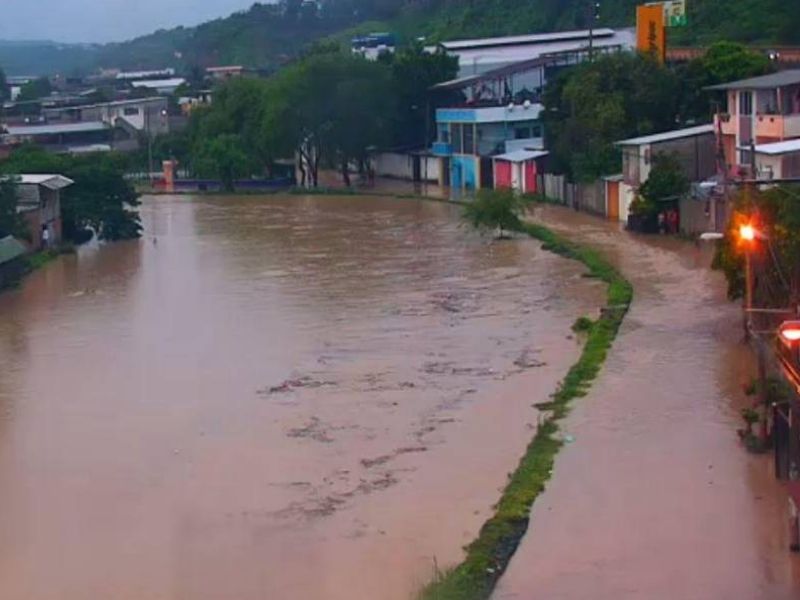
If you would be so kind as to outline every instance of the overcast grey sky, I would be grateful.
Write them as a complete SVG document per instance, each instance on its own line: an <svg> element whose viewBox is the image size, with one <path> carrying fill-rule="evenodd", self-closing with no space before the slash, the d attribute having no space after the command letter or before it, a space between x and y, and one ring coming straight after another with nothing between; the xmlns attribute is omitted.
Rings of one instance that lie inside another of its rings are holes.
<svg viewBox="0 0 800 600"><path fill-rule="evenodd" d="M121 41L159 29L182 25L194 25L251 6L256 0L0 0L0 39L17 40L50 40L70 42L96 42Z"/></svg>

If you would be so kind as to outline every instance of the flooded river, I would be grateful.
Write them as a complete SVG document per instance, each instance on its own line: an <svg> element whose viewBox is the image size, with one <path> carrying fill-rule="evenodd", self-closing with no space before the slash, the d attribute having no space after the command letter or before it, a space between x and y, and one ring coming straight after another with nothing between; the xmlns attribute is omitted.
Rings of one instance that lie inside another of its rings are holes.
<svg viewBox="0 0 800 600"><path fill-rule="evenodd" d="M20 289L0 296L0 597L4 600L240 600L407 599L439 567L455 563L482 524L533 433L538 415L531 404L545 401L580 350L569 334L576 316L595 313L604 293L600 284L582 277L581 266L541 251L530 239L495 244L460 226L457 207L405 200L297 196L261 198L146 198L142 211L146 234L141 241L81 249L77 256L63 257L30 277Z"/></svg>

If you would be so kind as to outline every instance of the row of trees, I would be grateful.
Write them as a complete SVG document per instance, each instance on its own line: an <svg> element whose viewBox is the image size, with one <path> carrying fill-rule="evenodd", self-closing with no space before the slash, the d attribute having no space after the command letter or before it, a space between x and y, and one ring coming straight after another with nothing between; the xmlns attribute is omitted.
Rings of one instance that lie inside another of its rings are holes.
<svg viewBox="0 0 800 600"><path fill-rule="evenodd" d="M12 153L11 157L0 163L0 230L25 238L24 224L16 217L16 197L13 176L23 173L59 173L71 179L76 183L65 189L62 195L62 218L64 239L74 243L81 243L95 234L101 239L112 241L140 237L141 227L139 216L135 209L139 204L138 197L132 186L123 176L124 170L120 158L112 155L75 156L50 154L34 147L24 147Z"/></svg>
<svg viewBox="0 0 800 600"><path fill-rule="evenodd" d="M739 44L724 42L712 46L705 56L677 68L668 68L645 56L626 53L603 57L565 72L545 91L543 117L555 168L577 181L591 181L600 176L620 172L621 156L613 144L619 140L671 129L684 125L709 122L711 118L713 101L722 101L703 90L706 86L770 72L772 66L765 56L751 52Z"/></svg>
<svg viewBox="0 0 800 600"><path fill-rule="evenodd" d="M364 166L369 152L374 147L420 146L427 143L431 108L427 91L434 83L454 77L457 72L457 60L442 54L427 54L419 47L413 47L373 62L327 47L318 50L266 80L246 79L234 80L219 90L212 106L194 115L185 141L173 141L174 147L182 147L187 154L184 158L199 175L219 177L230 190L236 178L253 174L271 173L278 159L299 156L306 182L317 185L320 166L337 167L349 183L349 165Z"/></svg>

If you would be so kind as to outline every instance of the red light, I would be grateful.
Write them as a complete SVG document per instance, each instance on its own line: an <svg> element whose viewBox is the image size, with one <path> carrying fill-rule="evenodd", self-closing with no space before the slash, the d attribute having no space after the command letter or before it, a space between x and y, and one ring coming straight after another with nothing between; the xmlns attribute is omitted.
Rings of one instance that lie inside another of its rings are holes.
<svg viewBox="0 0 800 600"><path fill-rule="evenodd" d="M800 321L790 321L782 324L779 331L782 340L790 345L796 342L800 341Z"/></svg>

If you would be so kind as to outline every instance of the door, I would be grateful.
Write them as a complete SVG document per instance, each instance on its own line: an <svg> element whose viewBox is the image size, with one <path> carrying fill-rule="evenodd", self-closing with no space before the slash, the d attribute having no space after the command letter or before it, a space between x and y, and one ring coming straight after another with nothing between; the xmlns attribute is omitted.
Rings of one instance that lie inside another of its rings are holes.
<svg viewBox="0 0 800 600"><path fill-rule="evenodd" d="M463 168L461 163L453 159L450 173L451 171L451 187L457 189L461 189L463 186Z"/></svg>
<svg viewBox="0 0 800 600"><path fill-rule="evenodd" d="M618 181L606 181L606 196L607 200L606 204L607 206L606 210L608 219L614 221L618 221L620 217L619 202L620 185Z"/></svg>

